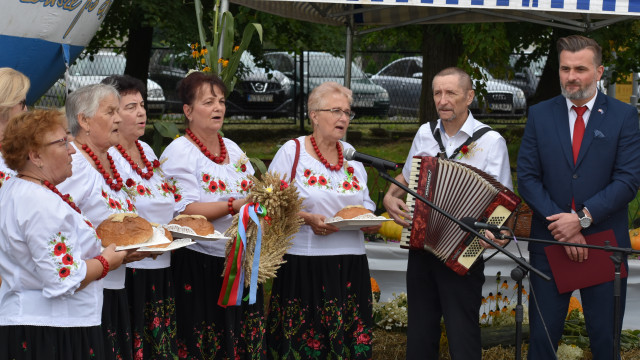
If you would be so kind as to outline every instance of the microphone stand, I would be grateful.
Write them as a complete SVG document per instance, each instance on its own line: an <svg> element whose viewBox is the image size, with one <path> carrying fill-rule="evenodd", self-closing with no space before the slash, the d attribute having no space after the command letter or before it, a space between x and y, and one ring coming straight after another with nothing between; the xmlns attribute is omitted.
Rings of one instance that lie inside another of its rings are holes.
<svg viewBox="0 0 640 360"><path fill-rule="evenodd" d="M486 237L465 223L457 219L456 218L437 206L396 180L396 179L387 174L385 167L381 164L373 161L372 166L377 169L382 178L394 184L421 201L430 207L443 215L468 232L483 240L510 258L520 266L535 273L542 278L548 281L552 280L551 278L537 269L533 267L525 261L517 257L513 254Z"/></svg>
<svg viewBox="0 0 640 360"><path fill-rule="evenodd" d="M609 246L610 242L606 240L604 246L570 243L557 241L518 237L504 235L500 235L500 239L505 239L540 243L544 244L579 247L602 250L613 253L610 257L614 265L614 293L613 334L613 359L618 359L619 355L619 350L620 334L618 330L621 326L621 264L623 260L623 255L627 256L631 254L640 254L640 250L635 250L628 248L624 248ZM521 281L518 284L518 303L521 308ZM518 336L518 311L516 308L516 339ZM519 269L526 273L526 271L518 266L511 273L513 278L515 272ZM518 352L515 357L518 359Z"/></svg>

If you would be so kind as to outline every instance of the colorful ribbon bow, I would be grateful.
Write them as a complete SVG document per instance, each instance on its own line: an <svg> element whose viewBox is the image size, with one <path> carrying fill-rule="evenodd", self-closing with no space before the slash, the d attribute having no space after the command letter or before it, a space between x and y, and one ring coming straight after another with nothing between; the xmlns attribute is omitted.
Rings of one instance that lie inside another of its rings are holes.
<svg viewBox="0 0 640 360"><path fill-rule="evenodd" d="M259 268L262 233L260 222L258 216L266 216L266 211L265 207L257 203L249 203L242 206L239 212L238 231L233 249L228 255L227 258L222 288L217 304L223 307L241 305L244 281L244 270L242 265L247 243L246 231L251 219L257 226L257 236L252 265L249 293L249 304L255 304L256 300L258 274Z"/></svg>

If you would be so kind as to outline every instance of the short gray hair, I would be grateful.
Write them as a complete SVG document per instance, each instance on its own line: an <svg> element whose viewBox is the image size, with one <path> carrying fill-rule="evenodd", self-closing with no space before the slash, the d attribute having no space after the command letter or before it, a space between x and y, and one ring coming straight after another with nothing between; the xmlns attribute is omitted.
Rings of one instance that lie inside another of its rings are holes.
<svg viewBox="0 0 640 360"><path fill-rule="evenodd" d="M325 101L328 96L332 94L338 94L344 96L348 101L351 106L353 99L351 90L338 83L334 82L325 82L313 89L308 98L308 112L315 111L320 109L325 106Z"/></svg>
<svg viewBox="0 0 640 360"><path fill-rule="evenodd" d="M87 117L93 117L98 109L100 101L110 95L115 96L119 102L120 96L116 88L111 85L101 84L90 85L84 86L72 92L67 98L65 107L69 130L73 136L77 136L80 129L78 121L78 115L83 114Z"/></svg>

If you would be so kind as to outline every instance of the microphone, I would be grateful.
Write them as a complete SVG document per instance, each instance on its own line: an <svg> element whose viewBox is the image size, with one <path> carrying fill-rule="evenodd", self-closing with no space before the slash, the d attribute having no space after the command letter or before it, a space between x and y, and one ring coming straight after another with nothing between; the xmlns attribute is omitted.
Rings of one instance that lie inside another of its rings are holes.
<svg viewBox="0 0 640 360"><path fill-rule="evenodd" d="M504 226L498 226L493 224L489 224L481 222L477 222L475 218L469 217L464 217L459 221L470 227L476 229L485 229L489 230L494 233L498 233L502 230L509 230L509 228ZM466 232L466 229L462 229L465 230Z"/></svg>
<svg viewBox="0 0 640 360"><path fill-rule="evenodd" d="M377 169L383 168L390 170L395 170L400 166L393 162L376 157L369 155L357 152L354 148L349 148L344 151L344 158L350 161L358 161L366 165L370 165Z"/></svg>

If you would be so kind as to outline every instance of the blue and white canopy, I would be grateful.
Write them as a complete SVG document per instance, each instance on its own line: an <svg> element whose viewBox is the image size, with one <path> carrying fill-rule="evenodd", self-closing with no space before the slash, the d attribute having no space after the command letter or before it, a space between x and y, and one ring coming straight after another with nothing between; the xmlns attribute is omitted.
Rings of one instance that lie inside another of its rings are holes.
<svg viewBox="0 0 640 360"><path fill-rule="evenodd" d="M93 37L104 18L113 0L78 0L70 1L42 0L2 0L0 15L0 67L11 67L27 75L31 81L31 87L26 100L30 105L41 96L60 76L66 69L65 63L73 62Z"/></svg>
<svg viewBox="0 0 640 360"><path fill-rule="evenodd" d="M295 19L333 25L344 25L352 14L355 25L365 25L398 26L411 24L464 23L518 21L524 21L581 31L591 30L630 18L640 16L640 0L312 0L308 1L286 0L229 0L235 3L269 13Z"/></svg>

